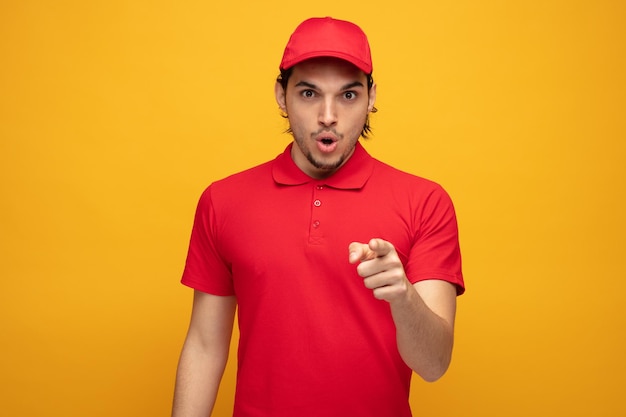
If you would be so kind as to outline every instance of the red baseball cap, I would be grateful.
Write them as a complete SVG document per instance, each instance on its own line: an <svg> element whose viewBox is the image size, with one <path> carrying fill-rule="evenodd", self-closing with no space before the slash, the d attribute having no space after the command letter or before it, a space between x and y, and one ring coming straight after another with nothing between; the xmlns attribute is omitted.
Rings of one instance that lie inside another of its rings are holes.
<svg viewBox="0 0 626 417"><path fill-rule="evenodd" d="M280 70L286 70L303 61L318 57L333 57L345 60L353 64L367 74L371 74L373 69L369 44L365 33L356 25L347 21L334 19L330 17L311 18L301 23L292 34L286 46L280 66Z"/></svg>

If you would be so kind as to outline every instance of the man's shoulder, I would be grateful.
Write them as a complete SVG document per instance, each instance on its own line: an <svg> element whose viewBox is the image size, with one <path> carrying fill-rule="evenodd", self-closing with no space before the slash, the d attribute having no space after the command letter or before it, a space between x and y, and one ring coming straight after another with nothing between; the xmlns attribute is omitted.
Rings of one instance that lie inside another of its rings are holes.
<svg viewBox="0 0 626 417"><path fill-rule="evenodd" d="M272 161L266 162L244 170L232 174L217 180L209 184L204 190L200 198L200 204L209 205L216 207L227 207L231 208L240 206L249 201L270 188L272 181Z"/></svg>
<svg viewBox="0 0 626 417"><path fill-rule="evenodd" d="M256 185L267 180L271 180L272 166L275 160L271 160L232 174L227 176L212 183L210 187L219 188L223 187L244 186Z"/></svg>
<svg viewBox="0 0 626 417"><path fill-rule="evenodd" d="M442 187L435 181L424 177L401 169L374 158L375 168L375 176L390 185L394 185L402 187L406 186L411 187L417 187L425 189L441 189Z"/></svg>

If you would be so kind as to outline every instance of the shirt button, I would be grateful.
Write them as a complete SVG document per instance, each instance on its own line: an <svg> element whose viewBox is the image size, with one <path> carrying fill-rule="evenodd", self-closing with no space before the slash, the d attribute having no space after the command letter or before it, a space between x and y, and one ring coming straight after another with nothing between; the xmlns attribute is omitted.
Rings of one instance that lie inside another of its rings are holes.
<svg viewBox="0 0 626 417"><path fill-rule="evenodd" d="M319 185L316 187L318 190L321 190L325 187L323 185Z"/></svg>
<svg viewBox="0 0 626 417"><path fill-rule="evenodd" d="M321 201L319 200L315 200L313 204L314 204L315 207L320 207L321 205Z"/></svg>
<svg viewBox="0 0 626 417"><path fill-rule="evenodd" d="M320 222L318 221L314 221L313 223L313 227L316 228L318 228L320 226Z"/></svg>

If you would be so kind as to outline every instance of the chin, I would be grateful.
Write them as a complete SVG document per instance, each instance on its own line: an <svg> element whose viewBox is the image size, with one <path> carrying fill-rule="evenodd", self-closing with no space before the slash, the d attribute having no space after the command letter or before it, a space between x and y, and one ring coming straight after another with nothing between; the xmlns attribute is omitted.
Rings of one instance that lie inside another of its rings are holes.
<svg viewBox="0 0 626 417"><path fill-rule="evenodd" d="M344 158L340 157L333 160L329 158L327 159L321 158L317 159L312 156L308 160L318 170L327 172L331 172L339 168L344 162Z"/></svg>

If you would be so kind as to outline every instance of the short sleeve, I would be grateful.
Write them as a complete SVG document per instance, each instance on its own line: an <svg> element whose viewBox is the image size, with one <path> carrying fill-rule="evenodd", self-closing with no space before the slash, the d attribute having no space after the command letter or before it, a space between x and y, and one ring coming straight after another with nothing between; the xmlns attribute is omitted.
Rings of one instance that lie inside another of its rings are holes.
<svg viewBox="0 0 626 417"><path fill-rule="evenodd" d="M195 214L187 257L181 282L185 285L200 291L215 295L224 296L234 295L234 290L231 271L229 266L220 255L218 237L219 223L212 200L211 187L208 187L201 196Z"/></svg>
<svg viewBox="0 0 626 417"><path fill-rule="evenodd" d="M452 201L443 188L437 185L427 196L415 220L418 230L415 241L412 246L406 268L407 276L412 283L430 279L438 279L450 282L456 286L458 295L464 293L465 287L462 272L457 220L455 211Z"/></svg>

